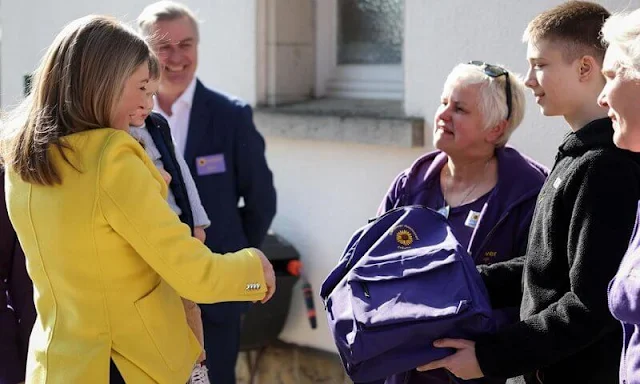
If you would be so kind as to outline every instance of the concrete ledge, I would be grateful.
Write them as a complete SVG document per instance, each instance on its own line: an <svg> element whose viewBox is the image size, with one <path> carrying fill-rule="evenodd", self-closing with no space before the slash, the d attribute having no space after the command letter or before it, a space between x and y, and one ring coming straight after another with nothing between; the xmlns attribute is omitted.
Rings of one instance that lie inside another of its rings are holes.
<svg viewBox="0 0 640 384"><path fill-rule="evenodd" d="M424 123L422 118L404 116L402 112L402 106L400 101L322 99L313 101L278 107L259 107L255 109L254 119L257 127L263 135L296 139L320 140L329 141L352 142L387 146L391 145L402 147L421 147L425 144Z"/></svg>

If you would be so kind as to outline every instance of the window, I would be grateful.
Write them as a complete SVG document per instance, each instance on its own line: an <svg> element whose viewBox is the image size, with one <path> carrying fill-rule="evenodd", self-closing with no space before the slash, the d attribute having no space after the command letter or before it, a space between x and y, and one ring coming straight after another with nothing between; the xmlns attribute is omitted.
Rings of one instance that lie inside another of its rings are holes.
<svg viewBox="0 0 640 384"><path fill-rule="evenodd" d="M402 59L404 28L404 0L322 0L317 2L317 28L318 66L317 87L320 95L324 94L331 97L346 98L381 99L402 100L404 91Z"/></svg>
<svg viewBox="0 0 640 384"><path fill-rule="evenodd" d="M403 38L402 5L402 0L341 0L338 9L338 36L337 40L338 50L338 65L400 65L402 61L402 42Z"/></svg>

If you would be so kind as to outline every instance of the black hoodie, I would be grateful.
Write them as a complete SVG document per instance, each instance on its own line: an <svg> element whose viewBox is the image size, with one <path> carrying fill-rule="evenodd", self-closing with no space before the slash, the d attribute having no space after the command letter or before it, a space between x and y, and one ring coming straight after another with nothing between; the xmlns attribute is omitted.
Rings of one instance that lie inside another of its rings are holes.
<svg viewBox="0 0 640 384"><path fill-rule="evenodd" d="M627 248L635 220L637 203L640 198L640 164L638 155L615 147L612 140L613 130L609 118L592 121L578 131L567 136L559 149L554 166L540 193L532 222L526 256L506 262L480 268L493 303L513 300L512 292L522 287L522 301L520 307L520 322L505 328L496 334L482 338L476 342L476 357L485 376L506 377L521 376L510 379L508 383L589 383L600 384L617 383L621 340L620 326L609 313L607 301L607 285L614 275Z"/></svg>

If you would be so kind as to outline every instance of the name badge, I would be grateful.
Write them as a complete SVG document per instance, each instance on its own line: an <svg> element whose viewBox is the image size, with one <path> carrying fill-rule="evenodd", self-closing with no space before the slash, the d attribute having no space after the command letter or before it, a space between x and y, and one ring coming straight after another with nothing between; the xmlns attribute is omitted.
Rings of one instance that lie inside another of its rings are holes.
<svg viewBox="0 0 640 384"><path fill-rule="evenodd" d="M215 155L201 156L196 158L196 167L197 175L202 176L214 174L223 173L226 171L226 164L224 154L213 154Z"/></svg>
<svg viewBox="0 0 640 384"><path fill-rule="evenodd" d="M559 176L558 179L557 177L553 184L554 189L558 189L560 186L562 182L562 180Z"/></svg>
<svg viewBox="0 0 640 384"><path fill-rule="evenodd" d="M476 227L480 217L480 212L475 212L477 211L470 210L468 215L465 221L465 226L472 228Z"/></svg>

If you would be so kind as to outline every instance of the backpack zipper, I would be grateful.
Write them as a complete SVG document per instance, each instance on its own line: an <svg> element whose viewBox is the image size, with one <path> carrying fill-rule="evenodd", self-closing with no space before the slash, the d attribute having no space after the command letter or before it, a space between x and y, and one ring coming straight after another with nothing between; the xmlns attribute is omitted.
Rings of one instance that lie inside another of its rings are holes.
<svg viewBox="0 0 640 384"><path fill-rule="evenodd" d="M369 290L367 284L364 282L360 282L361 287L363 290L364 294L366 298L371 298Z"/></svg>

